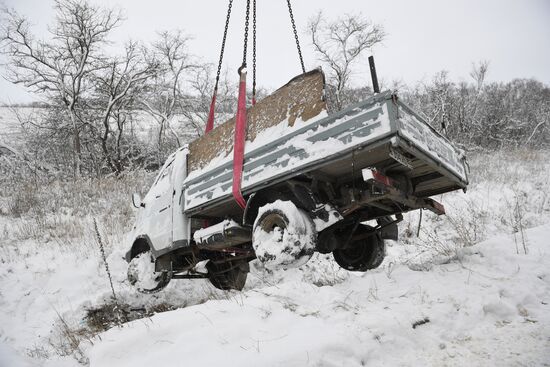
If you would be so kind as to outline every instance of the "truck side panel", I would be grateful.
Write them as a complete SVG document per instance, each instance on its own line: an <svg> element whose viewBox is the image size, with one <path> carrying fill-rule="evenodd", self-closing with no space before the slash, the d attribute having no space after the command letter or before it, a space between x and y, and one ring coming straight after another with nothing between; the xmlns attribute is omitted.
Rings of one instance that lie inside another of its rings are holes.
<svg viewBox="0 0 550 367"><path fill-rule="evenodd" d="M266 181L271 181L284 176L292 175L296 172L305 170L309 167L340 154L345 154L357 147L368 144L392 133L386 100L383 95L375 100L370 99L341 113L311 122L306 126L294 130L289 134L266 145L245 154L244 173L242 186L245 194ZM232 162L228 161L218 167L208 170L203 174L197 177L190 177L185 183L185 210L188 211L221 198L231 196L232 172ZM265 138L269 138L270 130L264 132Z"/></svg>

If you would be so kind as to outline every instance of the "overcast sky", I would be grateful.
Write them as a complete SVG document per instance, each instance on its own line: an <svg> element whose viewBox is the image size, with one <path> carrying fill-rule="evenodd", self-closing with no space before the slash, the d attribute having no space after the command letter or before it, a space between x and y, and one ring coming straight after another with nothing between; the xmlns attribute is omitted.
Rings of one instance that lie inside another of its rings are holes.
<svg viewBox="0 0 550 367"><path fill-rule="evenodd" d="M383 25L388 35L384 43L373 50L380 78L386 81L399 80L409 84L428 79L439 70L448 70L454 80L467 79L473 61L490 60L488 80L508 81L514 78L535 78L550 85L550 0L395 0L391 1L353 0L293 0L293 6L307 68L318 66L304 30L308 19L319 10L323 10L327 17L334 18L345 13L354 14L361 13L372 21ZM151 41L159 30L181 29L193 37L190 47L192 52L211 62L217 61L225 16L227 0L92 0L92 2L122 9L127 20L110 37L118 46L128 39ZM278 87L300 72L298 60L289 21L285 0L258 0L258 84L270 88ZM241 59L245 0L235 0L226 49L225 66L235 73ZM4 4L28 16L35 25L36 34L42 37L53 17L52 0L0 0ZM0 78L0 102L21 102L33 100L23 89ZM366 57L357 68L356 85L370 83Z"/></svg>

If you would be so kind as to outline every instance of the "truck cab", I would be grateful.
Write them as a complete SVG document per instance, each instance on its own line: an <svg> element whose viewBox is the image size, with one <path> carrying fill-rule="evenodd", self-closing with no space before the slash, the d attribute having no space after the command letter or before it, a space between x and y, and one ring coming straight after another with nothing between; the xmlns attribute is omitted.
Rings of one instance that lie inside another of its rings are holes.
<svg viewBox="0 0 550 367"><path fill-rule="evenodd" d="M186 161L188 153L187 147L183 147L170 155L160 170L144 200L134 199L134 205L139 209L133 229L131 233L132 244L137 241L146 242L155 258L160 256L179 247L184 247L189 245L190 224L183 210L182 185L186 175ZM126 255L127 260L136 255L131 248Z"/></svg>

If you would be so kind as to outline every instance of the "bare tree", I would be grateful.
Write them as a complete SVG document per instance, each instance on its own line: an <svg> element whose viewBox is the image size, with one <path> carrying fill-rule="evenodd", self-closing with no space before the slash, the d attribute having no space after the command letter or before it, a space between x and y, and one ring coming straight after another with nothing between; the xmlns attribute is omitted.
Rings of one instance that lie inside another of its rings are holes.
<svg viewBox="0 0 550 367"><path fill-rule="evenodd" d="M328 67L328 83L334 98L334 108L341 109L345 104L343 93L349 86L349 81L353 71L354 64L364 51L383 41L386 35L382 26L371 22L360 15L346 15L328 23L321 11L315 16L309 20L308 31L314 50L318 56L320 61Z"/></svg>
<svg viewBox="0 0 550 367"><path fill-rule="evenodd" d="M100 72L96 72L94 77L95 83L93 103L90 109L98 116L93 120L97 121L97 135L100 142L104 158L109 168L117 174L121 173L124 168L123 161L128 155L122 150L126 148L123 143L125 128L127 123L132 117L137 105L139 96L146 87L147 80L155 76L158 71L158 63L146 62L146 51L136 42L129 42L125 47L125 55L113 58L106 63L107 67Z"/></svg>
<svg viewBox="0 0 550 367"><path fill-rule="evenodd" d="M197 68L197 64L193 62L193 57L188 53L187 45L190 38L179 31L175 32L165 32L159 33L159 40L153 43L153 55L149 62L158 64L158 72L152 80L140 102L145 112L151 116L158 124L157 147L159 165L163 159L163 143L167 129L175 141L177 146L181 146L181 142L180 138L172 125L172 120L181 101L183 85L186 79L186 73L195 68Z"/></svg>
<svg viewBox="0 0 550 367"><path fill-rule="evenodd" d="M487 75L489 66L489 61L485 60L484 60L477 63L472 63L472 69L470 73L470 77L475 81L478 92L481 91Z"/></svg>
<svg viewBox="0 0 550 367"><path fill-rule="evenodd" d="M83 119L81 103L90 90L90 74L104 67L103 58L100 52L110 31L118 25L122 18L119 12L95 6L84 0L56 0L55 4L56 16L55 23L51 30L51 40L36 40L30 30L30 23L28 19L18 14L13 10L5 9L4 13L6 20L1 30L0 39L2 51L9 59L6 78L13 83L22 84L30 90L44 95L50 100L63 105L71 130L72 140L74 176L79 176L81 172L82 151L81 142L81 131L88 122Z"/></svg>
<svg viewBox="0 0 550 367"><path fill-rule="evenodd" d="M201 136L204 132L208 117L214 83L215 79L213 65L209 64L204 64L194 70L192 74L190 75L188 93L182 96L180 107L181 112L186 122L188 128L192 128L194 137ZM219 124L224 122L235 113L236 101L236 95L237 86L230 82L227 71L222 73L218 86L216 105L216 117L215 121ZM257 90L257 98L260 99L263 90Z"/></svg>

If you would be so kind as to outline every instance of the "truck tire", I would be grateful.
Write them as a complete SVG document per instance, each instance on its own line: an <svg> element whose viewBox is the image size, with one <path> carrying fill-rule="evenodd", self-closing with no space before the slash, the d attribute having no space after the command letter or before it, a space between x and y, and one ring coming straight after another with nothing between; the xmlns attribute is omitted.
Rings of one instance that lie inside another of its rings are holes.
<svg viewBox="0 0 550 367"><path fill-rule="evenodd" d="M306 263L311 257L315 251L317 234L312 220L304 210L297 208L293 202L277 200L260 208L253 227L252 244L258 259L269 269L298 267Z"/></svg>
<svg viewBox="0 0 550 367"><path fill-rule="evenodd" d="M129 283L135 287L138 292L147 294L159 292L167 286L172 277L171 272L154 272L155 266L153 257L150 250L146 250L139 253L132 258L128 266L127 276Z"/></svg>
<svg viewBox="0 0 550 367"><path fill-rule="evenodd" d="M208 272L208 278L214 287L223 290L237 290L239 291L243 289L246 282L248 272L250 271L249 265L247 261L229 262L218 264L209 261L206 265Z"/></svg>
<svg viewBox="0 0 550 367"><path fill-rule="evenodd" d="M377 233L364 239L353 242L347 247L342 249L337 249L333 251L333 257L340 267L350 271L359 271L364 272L368 270L374 269L381 265L385 257L385 247L384 242L379 233Z"/></svg>

